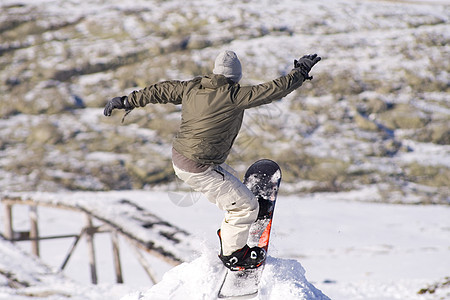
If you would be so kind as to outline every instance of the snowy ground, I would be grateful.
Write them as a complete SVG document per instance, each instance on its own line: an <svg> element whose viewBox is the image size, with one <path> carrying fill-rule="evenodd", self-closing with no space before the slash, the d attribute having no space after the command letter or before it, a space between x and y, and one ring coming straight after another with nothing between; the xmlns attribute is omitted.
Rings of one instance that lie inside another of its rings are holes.
<svg viewBox="0 0 450 300"><path fill-rule="evenodd" d="M331 299L443 299L450 296L449 288L438 289L435 294L416 294L419 290L442 280L450 274L450 206L411 206L354 202L359 198L365 197L370 189L359 193L319 194L309 197L281 196L277 204L277 212L274 219L272 241L269 248L270 258L263 283L260 299L296 299L300 292L320 290ZM198 194L191 194L194 204L187 207L175 205L167 192L136 191L132 192L111 192L111 196L130 199L154 212L164 219L177 225L185 226L188 231L204 239L203 251L199 258L168 271L170 267L155 260L151 261L160 283L149 290L151 284L130 250L122 241L121 253L124 267L125 286L117 290L117 299L163 299L170 294L170 299L177 299L189 291L191 299L206 299L215 292L211 275L218 276L213 270L219 270L218 262L215 258L218 244L215 232L221 221L222 213ZM62 212L49 208L40 210L41 235L77 232L80 225L80 216L71 212ZM100 235L96 239L97 254L99 265L99 276L101 284L113 284L114 280L109 237ZM90 279L87 266L85 247L82 242L64 274L87 286ZM54 267L59 266L71 242L67 241L57 242L43 242L41 252L45 262ZM17 230L26 229L28 221L26 208L17 206L15 210L15 226ZM0 294L0 299L25 299L19 296ZM291 273L280 273L280 269L292 269ZM205 268L210 271L208 279L203 276ZM302 294L305 299L323 299ZM29 245L21 242L21 247L29 250ZM200 282L208 283L201 287Z"/></svg>

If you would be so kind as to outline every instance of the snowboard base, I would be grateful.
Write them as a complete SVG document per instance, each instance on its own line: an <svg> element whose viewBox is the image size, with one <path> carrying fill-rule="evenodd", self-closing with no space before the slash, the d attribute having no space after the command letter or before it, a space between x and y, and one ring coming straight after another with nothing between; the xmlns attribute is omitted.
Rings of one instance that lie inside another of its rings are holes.
<svg viewBox="0 0 450 300"><path fill-rule="evenodd" d="M255 269L251 269L242 271L235 271L227 270L218 295L218 298L223 299L251 299L258 294L258 287L259 283L263 270L264 266L263 265Z"/></svg>

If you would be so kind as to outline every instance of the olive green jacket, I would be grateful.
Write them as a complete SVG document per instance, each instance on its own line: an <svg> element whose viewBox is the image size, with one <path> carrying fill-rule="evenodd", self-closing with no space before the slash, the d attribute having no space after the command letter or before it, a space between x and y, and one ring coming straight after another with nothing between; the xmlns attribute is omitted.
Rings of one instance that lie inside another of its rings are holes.
<svg viewBox="0 0 450 300"><path fill-rule="evenodd" d="M134 107L143 107L150 103L163 103L182 104L182 119L179 131L174 139L173 145L174 149L184 156L198 163L205 164L220 164L224 162L229 154L235 139L241 127L245 109L269 103L285 96L302 85L304 77L298 70L294 69L288 74L269 82L251 86L241 86L222 75L212 75L195 78L189 81L165 81L147 87L141 90L132 92L128 97L129 103Z"/></svg>

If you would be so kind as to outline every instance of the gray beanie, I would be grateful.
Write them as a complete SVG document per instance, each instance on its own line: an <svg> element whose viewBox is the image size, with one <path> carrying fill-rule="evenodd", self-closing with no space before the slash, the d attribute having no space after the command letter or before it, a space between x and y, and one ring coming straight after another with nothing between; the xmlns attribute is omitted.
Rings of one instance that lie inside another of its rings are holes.
<svg viewBox="0 0 450 300"><path fill-rule="evenodd" d="M220 74L234 81L235 83L239 82L242 77L242 69L241 64L235 52L227 50L225 50L218 55L215 61L213 72L215 74Z"/></svg>

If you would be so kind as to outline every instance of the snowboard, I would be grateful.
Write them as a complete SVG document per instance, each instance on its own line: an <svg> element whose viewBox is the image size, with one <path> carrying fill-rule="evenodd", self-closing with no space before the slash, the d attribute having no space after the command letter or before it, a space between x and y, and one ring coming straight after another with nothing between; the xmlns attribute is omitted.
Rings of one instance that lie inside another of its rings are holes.
<svg viewBox="0 0 450 300"><path fill-rule="evenodd" d="M245 174L243 182L258 199L260 209L257 220L251 225L249 236L247 243L249 247L257 246L263 248L267 254L274 210L279 187L281 180L281 170L277 163L268 159L263 159L257 161L249 167ZM264 267L264 263L256 269L251 269L239 271L232 271L227 269L218 294L218 298L239 299L251 298L258 293L258 287Z"/></svg>

